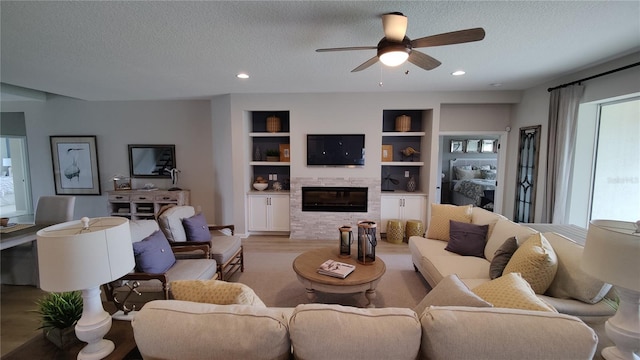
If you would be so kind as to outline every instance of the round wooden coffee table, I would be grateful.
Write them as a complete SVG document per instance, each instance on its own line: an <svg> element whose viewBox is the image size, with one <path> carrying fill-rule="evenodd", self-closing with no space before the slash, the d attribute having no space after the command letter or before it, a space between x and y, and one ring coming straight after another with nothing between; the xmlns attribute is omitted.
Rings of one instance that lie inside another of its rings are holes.
<svg viewBox="0 0 640 360"><path fill-rule="evenodd" d="M339 257L337 246L316 249L305 252L298 256L293 263L293 268L296 273L299 280L305 287L307 292L307 296L312 303L316 300L316 291L331 293L346 294L350 293L365 292L365 296L368 301L367 307L375 307L372 302L376 295L376 287L386 270L386 264L377 256L375 262L369 265L364 265L357 262L354 255L349 258L343 258ZM357 266L355 270L344 279L337 278L317 273L318 267L325 261L330 259L350 264Z"/></svg>

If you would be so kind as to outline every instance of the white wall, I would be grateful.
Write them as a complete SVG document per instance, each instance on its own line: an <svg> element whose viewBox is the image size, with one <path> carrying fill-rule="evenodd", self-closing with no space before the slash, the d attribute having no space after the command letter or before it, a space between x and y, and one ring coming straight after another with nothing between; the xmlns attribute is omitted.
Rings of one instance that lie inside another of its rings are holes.
<svg viewBox="0 0 640 360"><path fill-rule="evenodd" d="M527 126L542 125L539 160L538 185L536 194L535 221L541 221L543 199L545 192L544 181L547 163L546 159L547 155L548 117L549 95L547 89L552 87L598 74L640 61L640 51L597 66L555 79L525 91L521 102L515 106L515 114L509 139L510 147L514 151L508 151L508 157L507 161L509 169L505 192L505 204L513 204L515 197L516 172L512 169L517 168L517 152L519 128ZM610 99L640 92L640 67L636 67L583 82L586 90L580 103L587 103L605 99ZM502 213L509 218L513 218L513 207L507 206ZM590 196L586 192L583 196Z"/></svg>
<svg viewBox="0 0 640 360"><path fill-rule="evenodd" d="M382 118L383 110L395 110L399 109L416 110L433 109L433 121L427 130L427 149L431 148L431 154L425 154L425 180L434 186L428 186L429 199L436 199L438 167L438 139L440 123L440 104L466 104L468 110L472 112L473 104L512 104L520 101L520 92L496 91L481 92L390 93L333 93L311 94L234 94L230 96L230 118L225 120L231 123L231 135L233 139L233 196L224 198L234 204L224 207L225 218L233 217L238 233L246 232L245 216L246 194L251 185L251 170L248 164L252 155L248 137L249 123L247 116L247 111L272 111L289 110L290 117L291 177L338 177L381 178L380 146L382 142ZM318 168L306 166L306 137L308 133L365 133L366 161L364 167L352 169L344 168ZM505 118L501 115L496 126L496 116L478 119L477 128L504 130ZM216 106L227 107L226 102L216 102ZM220 118L215 120L217 130L218 121L226 121ZM214 108L211 113L219 114ZM224 170L217 168L216 173Z"/></svg>
<svg viewBox="0 0 640 360"><path fill-rule="evenodd" d="M58 96L49 96L46 102L32 101L2 102L2 111L24 112L25 116L34 207L40 195L55 195L49 136L56 135L96 135L102 196L77 196L74 218L104 216L108 214L106 191L113 190L112 177L117 174L129 175L128 144L176 144L176 163L181 172L178 186L191 190L192 205L200 206L207 217L213 218L215 214L213 207L213 161L211 139L212 128L209 101L149 101L115 102L89 102ZM171 187L171 179L136 179L133 185L138 188L149 181L163 188Z"/></svg>

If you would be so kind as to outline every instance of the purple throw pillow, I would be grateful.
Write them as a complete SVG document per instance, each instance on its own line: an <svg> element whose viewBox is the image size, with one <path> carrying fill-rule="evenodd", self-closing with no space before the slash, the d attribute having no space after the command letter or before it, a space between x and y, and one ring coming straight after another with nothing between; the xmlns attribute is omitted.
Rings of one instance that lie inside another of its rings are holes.
<svg viewBox="0 0 640 360"><path fill-rule="evenodd" d="M149 273L163 273L173 266L176 260L170 245L163 232L157 229L156 231L141 241L133 243L133 247L136 265L136 269L139 271Z"/></svg>
<svg viewBox="0 0 640 360"><path fill-rule="evenodd" d="M484 258L484 248L486 244L486 237L488 230L488 225L478 225L450 220L450 239L445 249L452 252L465 256L472 256Z"/></svg>
<svg viewBox="0 0 640 360"><path fill-rule="evenodd" d="M205 219L204 215L200 213L184 219L182 221L185 232L186 233L187 241L206 242L210 241L212 237Z"/></svg>

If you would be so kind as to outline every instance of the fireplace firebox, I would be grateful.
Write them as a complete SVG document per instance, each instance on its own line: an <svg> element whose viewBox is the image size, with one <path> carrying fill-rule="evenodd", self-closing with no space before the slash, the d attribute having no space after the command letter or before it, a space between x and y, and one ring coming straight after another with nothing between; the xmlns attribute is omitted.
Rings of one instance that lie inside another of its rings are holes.
<svg viewBox="0 0 640 360"><path fill-rule="evenodd" d="M302 187L302 211L346 212L367 212L368 194L368 187Z"/></svg>

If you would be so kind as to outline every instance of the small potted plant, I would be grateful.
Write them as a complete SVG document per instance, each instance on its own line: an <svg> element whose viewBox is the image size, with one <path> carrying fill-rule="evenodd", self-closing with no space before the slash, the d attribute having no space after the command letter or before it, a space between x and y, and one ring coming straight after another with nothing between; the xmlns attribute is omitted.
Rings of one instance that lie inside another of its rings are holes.
<svg viewBox="0 0 640 360"><path fill-rule="evenodd" d="M277 162L281 159L279 157L280 153L279 150L273 149L271 149L266 151L266 157L267 161L273 162Z"/></svg>
<svg viewBox="0 0 640 360"><path fill-rule="evenodd" d="M68 346L77 340L74 327L82 315L83 307L83 302L81 292L77 291L72 292L52 293L47 294L36 302L37 306L36 312L41 315L41 326L37 329L43 329L44 336L58 347L62 349Z"/></svg>

